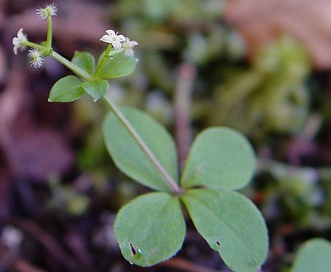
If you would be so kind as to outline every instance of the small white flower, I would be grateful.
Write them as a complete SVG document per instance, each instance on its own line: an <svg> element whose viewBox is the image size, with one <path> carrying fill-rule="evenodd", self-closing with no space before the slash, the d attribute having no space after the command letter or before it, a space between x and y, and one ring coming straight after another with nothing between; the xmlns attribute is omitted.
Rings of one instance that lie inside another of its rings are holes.
<svg viewBox="0 0 331 272"><path fill-rule="evenodd" d="M23 33L23 28L20 28L17 33L17 37L14 37L12 40L12 44L14 45L13 50L16 55L18 53L18 48L25 49L24 42L27 42L27 37L25 33Z"/></svg>
<svg viewBox="0 0 331 272"><path fill-rule="evenodd" d="M123 47L125 56L131 56L131 58L134 54L133 47L139 44L135 41L132 41L128 38L126 36L126 40L123 42L122 47Z"/></svg>
<svg viewBox="0 0 331 272"><path fill-rule="evenodd" d="M52 3L47 5L43 8L39 8L36 10L36 14L42 19L44 20L51 16L56 16L57 14L58 9L56 5L57 4Z"/></svg>
<svg viewBox="0 0 331 272"><path fill-rule="evenodd" d="M35 68L41 68L44 60L42 56L42 55L38 49L30 49L28 53L28 57L31 59L30 62L31 66L33 66Z"/></svg>
<svg viewBox="0 0 331 272"><path fill-rule="evenodd" d="M116 31L110 30L106 30L107 35L102 36L100 39L101 41L112 44L115 50L120 50L122 46L122 42L125 41L125 37L122 35L117 35L119 34L114 32Z"/></svg>

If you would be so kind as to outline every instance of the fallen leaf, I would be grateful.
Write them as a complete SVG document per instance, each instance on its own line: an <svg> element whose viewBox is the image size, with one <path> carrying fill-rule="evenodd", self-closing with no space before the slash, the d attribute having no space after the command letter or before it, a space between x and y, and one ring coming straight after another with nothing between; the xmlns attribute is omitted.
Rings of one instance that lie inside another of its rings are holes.
<svg viewBox="0 0 331 272"><path fill-rule="evenodd" d="M64 140L64 138L60 133L48 128L41 128L25 131L22 135L18 135L16 143L19 153L21 166L20 167L22 172L21 175L36 180L44 180L50 177L51 174L61 175L71 167L74 160L74 153Z"/></svg>
<svg viewBox="0 0 331 272"><path fill-rule="evenodd" d="M225 12L225 20L239 30L247 42L249 53L253 58L261 47L275 40L281 35L285 33L289 33L301 41L309 52L313 63L315 67L323 69L331 67L331 1L327 0L266 0L262 1L258 0L229 0Z"/></svg>

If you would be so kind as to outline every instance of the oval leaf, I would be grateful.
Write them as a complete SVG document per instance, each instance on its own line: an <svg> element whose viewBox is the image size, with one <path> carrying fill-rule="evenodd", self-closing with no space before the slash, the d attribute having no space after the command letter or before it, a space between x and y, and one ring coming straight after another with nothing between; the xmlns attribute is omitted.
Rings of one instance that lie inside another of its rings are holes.
<svg viewBox="0 0 331 272"><path fill-rule="evenodd" d="M74 64L80 68L84 70L89 74L91 75L94 73L95 65L95 60L93 56L93 55L88 52L83 52L75 51L74 55L71 61Z"/></svg>
<svg viewBox="0 0 331 272"><path fill-rule="evenodd" d="M171 257L181 248L185 235L186 228L180 205L178 198L167 193L156 192L147 194L139 197L135 199L128 204L121 208L116 218L114 226L114 232L124 258L131 263L141 266L150 266L166 260Z"/></svg>
<svg viewBox="0 0 331 272"><path fill-rule="evenodd" d="M107 91L109 87L108 81L100 79L97 79L93 81L84 82L82 83L82 87L85 91L87 93L92 97L94 102L101 98Z"/></svg>
<svg viewBox="0 0 331 272"><path fill-rule="evenodd" d="M192 189L186 192L182 197L184 203L194 224L198 231L208 243L210 247L218 252L228 267L234 271L243 272L252 272L259 268L266 258L268 249L268 239L267 230L263 218L258 210L250 200L238 193L224 190L218 191L207 189Z"/></svg>
<svg viewBox="0 0 331 272"><path fill-rule="evenodd" d="M323 272L330 271L331 267L331 243L324 239L319 238L315 238L308 241L303 244L300 248L294 262L291 272Z"/></svg>
<svg viewBox="0 0 331 272"><path fill-rule="evenodd" d="M77 77L70 75L63 78L62 78L55 83L51 89L48 100L50 102L71 102L78 99L84 94L84 90L81 86L82 83Z"/></svg>
<svg viewBox="0 0 331 272"><path fill-rule="evenodd" d="M227 128L217 127L219 128L210 128L205 130L197 136L190 151L181 180L181 185L184 189L196 186L204 186L217 189L237 189L242 187L249 182L254 172L255 164L255 160L254 153L251 146L244 136L234 130Z"/></svg>
<svg viewBox="0 0 331 272"><path fill-rule="evenodd" d="M106 117L103 124L103 134L107 149L118 168L133 179L140 183L153 189L164 191L171 191L159 173L132 136L119 120L113 113L109 113ZM155 156L175 181L178 182L177 163L177 156L174 142L166 130L147 114L132 108L125 107L121 109L123 113L138 133Z"/></svg>
<svg viewBox="0 0 331 272"><path fill-rule="evenodd" d="M102 53L99 60L97 69L95 77L98 78L110 79L123 77L130 74L134 71L136 64L138 60L136 58L129 56L125 56L124 52L119 53L112 56L108 57L103 61L102 60L104 56L104 52L103 55Z"/></svg>

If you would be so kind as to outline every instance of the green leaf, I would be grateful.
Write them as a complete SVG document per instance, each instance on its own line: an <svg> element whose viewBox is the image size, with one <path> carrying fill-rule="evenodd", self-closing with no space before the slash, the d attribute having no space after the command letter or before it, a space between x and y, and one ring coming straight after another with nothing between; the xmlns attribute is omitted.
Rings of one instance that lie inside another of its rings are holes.
<svg viewBox="0 0 331 272"><path fill-rule="evenodd" d="M325 239L317 238L309 240L302 245L299 250L295 259L291 272L323 272L330 271L331 267L331 243Z"/></svg>
<svg viewBox="0 0 331 272"><path fill-rule="evenodd" d="M181 248L185 235L186 228L180 205L178 198L167 193L160 192L156 192L141 196L135 199L128 204L121 208L116 218L114 226L114 232L124 258L130 262L142 266L150 266L166 260L171 257Z"/></svg>
<svg viewBox="0 0 331 272"><path fill-rule="evenodd" d="M181 180L181 185L184 189L196 186L204 186L216 189L237 189L242 187L249 182L254 172L255 164L255 160L254 153L251 146L244 136L234 130L228 128L217 127L204 130L195 140L189 154Z"/></svg>
<svg viewBox="0 0 331 272"><path fill-rule="evenodd" d="M70 75L63 78L62 78L55 83L51 89L48 100L50 102L71 102L78 99L84 94L84 90L81 86L82 82L75 76Z"/></svg>
<svg viewBox="0 0 331 272"><path fill-rule="evenodd" d="M95 65L95 60L93 56L93 55L88 52L83 52L75 51L74 55L71 61L74 64L80 68L84 70L89 74L91 75L94 73Z"/></svg>
<svg viewBox="0 0 331 272"><path fill-rule="evenodd" d="M258 210L250 200L236 192L223 190L217 191L213 189L204 188L206 189L193 189L189 190L182 196L182 200L185 205L194 224L198 231L208 243L211 248L218 252L228 267L234 271L243 272L252 272L259 268L266 258L268 249L268 238L266 226L263 218Z"/></svg>
<svg viewBox="0 0 331 272"><path fill-rule="evenodd" d="M129 56L125 56L124 52L122 52L109 57L107 57L102 61L104 57L104 52L100 57L98 63L97 71L95 75L96 78L99 78L110 79L123 77L130 74L134 71L136 64L138 60L136 58Z"/></svg>
<svg viewBox="0 0 331 272"><path fill-rule="evenodd" d="M83 82L82 84L82 88L92 97L94 102L96 101L104 95L107 91L109 87L108 81L100 79L97 79L93 81Z"/></svg>
<svg viewBox="0 0 331 272"><path fill-rule="evenodd" d="M113 113L109 113L106 117L103 124L103 134L107 149L118 168L133 179L142 184L156 190L166 191L170 191L169 187L167 186L162 177L134 139L128 131ZM122 112L133 126L149 148L174 180L178 183L177 162L177 156L174 142L166 130L147 114L132 108L123 107Z"/></svg>

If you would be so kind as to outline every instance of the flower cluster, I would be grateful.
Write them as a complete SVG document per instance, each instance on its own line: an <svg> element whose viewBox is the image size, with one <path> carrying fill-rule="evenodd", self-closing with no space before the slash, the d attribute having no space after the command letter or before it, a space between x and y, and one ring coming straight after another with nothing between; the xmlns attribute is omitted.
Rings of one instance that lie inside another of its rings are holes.
<svg viewBox="0 0 331 272"><path fill-rule="evenodd" d="M35 68L41 68L44 60L42 54L39 49L33 48L35 49L30 49L28 53L28 57L30 58L30 64Z"/></svg>
<svg viewBox="0 0 331 272"><path fill-rule="evenodd" d="M106 32L107 34L102 36L100 39L102 41L111 44L115 50L119 50L123 48L124 52L126 56L133 56L134 52L133 51L133 47L139 44L135 41L131 41L129 38L122 36L124 35L119 35L112 30L106 30Z"/></svg>
<svg viewBox="0 0 331 272"><path fill-rule="evenodd" d="M18 49L24 50L26 46L28 43L27 35L23 32L23 28L20 28L17 33L17 36L13 38L12 42L13 44L13 50L16 55L18 53ZM42 67L43 61L43 56L42 52L38 49L37 48L33 48L28 51L28 56L30 59L30 63L34 68L38 68Z"/></svg>
<svg viewBox="0 0 331 272"><path fill-rule="evenodd" d="M52 41L52 28L51 17L57 15L58 7L53 3L45 6L36 10L36 14L43 20L47 19L47 38L45 42L40 44L36 44L29 41L28 42L27 35L23 32L23 28L20 28L17 33L17 36L12 39L13 49L14 53L17 54L19 49L24 50L27 46L31 48L28 52L28 56L30 59L30 64L35 68L41 68L44 61L44 57L50 55L53 51L51 47ZM132 57L134 54L133 47L139 44L135 41L132 41L128 38L112 30L106 30L107 34L101 37L100 40L107 43L111 44L113 48L117 51L123 51L126 56Z"/></svg>

